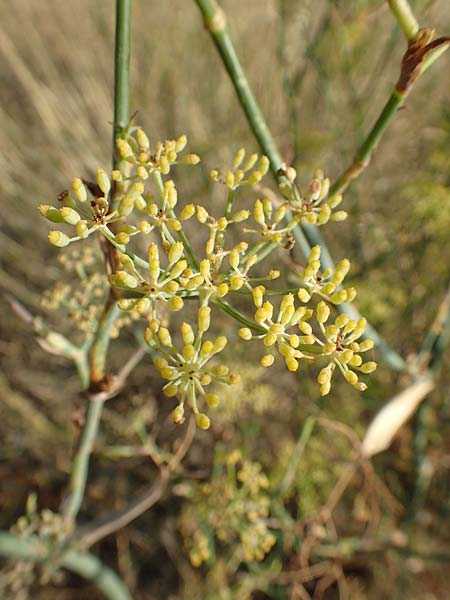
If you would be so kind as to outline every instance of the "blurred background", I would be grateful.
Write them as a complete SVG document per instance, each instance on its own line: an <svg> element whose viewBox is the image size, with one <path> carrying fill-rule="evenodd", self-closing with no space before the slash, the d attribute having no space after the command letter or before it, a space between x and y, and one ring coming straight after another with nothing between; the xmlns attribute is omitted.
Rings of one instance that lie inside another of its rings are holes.
<svg viewBox="0 0 450 600"><path fill-rule="evenodd" d="M378 409L409 382L381 362L364 395L338 381L329 397L319 398L314 369L302 369L296 377L280 369L263 370L248 347L229 355L244 377L239 389L232 389L216 412L210 432L198 432L186 458L156 505L128 527L94 546L95 553L123 576L135 599L320 599L448 599L450 457L449 352L445 357L437 388L430 397L419 437L417 419L401 430L392 447L356 473L342 491L339 486L365 429ZM74 420L80 405L80 384L73 366L60 357L49 355L36 343L32 329L11 310L7 294L77 342L85 335L75 327L81 309L51 311L54 286L75 282L65 299L68 305L78 290L70 268L77 256L58 261L59 252L46 241L48 228L36 209L40 203L51 204L74 176L92 179L98 166L109 169L111 149L114 19L113 1L43 2L20 0L0 4L0 180L2 217L0 225L0 395L1 399L0 528L9 529L24 512L28 494L36 492L38 509L57 510L65 488L76 431ZM281 152L305 184L319 166L332 180L346 167L375 120L397 80L405 41L385 2L377 0L246 0L223 0L233 40ZM358 291L357 307L405 359L419 350L450 282L450 188L450 96L448 56L444 56L421 78L382 141L369 169L348 189L343 207L350 213L347 222L329 225L323 232L336 261L347 256L353 263L349 278ZM132 110L153 141L187 134L190 150L202 156L202 167L177 173L176 181L183 199L218 208L225 200L222 190L208 179L209 169L229 165L238 147L259 151L194 1L148 2L136 0L133 12L132 75ZM142 452L121 453L118 448L139 448L154 442L162 452L176 448L182 434L166 418L173 406L161 393L161 380L146 357L131 376L127 389L107 404L91 468L83 518L87 521L109 509L120 509L158 474L153 459ZM45 577L37 567L3 561L0 587L4 598L73 599L102 597L90 583L64 572ZM420 25L435 27L442 36L450 31L450 12L447 0L418 0L413 3ZM135 344L132 328L124 326L111 354L111 370L118 369ZM299 442L308 415L317 419L304 448ZM258 530L277 539L269 552L264 551ZM253 479L259 482L248 498L245 491ZM230 326L218 320L217 332Z"/></svg>

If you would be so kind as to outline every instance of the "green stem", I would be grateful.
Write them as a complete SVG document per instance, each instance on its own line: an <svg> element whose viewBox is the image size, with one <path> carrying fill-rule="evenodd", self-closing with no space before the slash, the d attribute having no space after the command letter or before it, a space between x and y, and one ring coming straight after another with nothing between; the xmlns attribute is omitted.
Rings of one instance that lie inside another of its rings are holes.
<svg viewBox="0 0 450 600"><path fill-rule="evenodd" d="M396 90L394 90L369 134L363 142L357 152L352 163L337 179L330 188L330 195L335 195L343 193L354 179L356 179L369 164L373 154L381 139L394 117L397 111L406 97L408 93L401 93Z"/></svg>
<svg viewBox="0 0 450 600"><path fill-rule="evenodd" d="M263 333L267 330L256 323L248 319L243 315L236 309L227 303L225 300L217 298L213 302L220 308L225 312L231 316L237 321L249 328L258 333Z"/></svg>
<svg viewBox="0 0 450 600"><path fill-rule="evenodd" d="M251 89L228 32L225 13L217 4L216 0L195 0L204 18L205 26L211 35L224 63L251 128L255 136L264 152L270 160L272 168L275 172L281 167L283 160L278 150L254 95Z"/></svg>
<svg viewBox="0 0 450 600"><path fill-rule="evenodd" d="M116 0L115 72L114 99L114 136L113 165L117 165L115 150L115 141L129 121L129 66L131 35L131 0ZM104 402L91 396L87 401L86 418L80 437L79 445L72 466L69 485L69 496L64 504L63 513L68 522L73 525L80 510L85 492L90 458L97 434ZM90 351L89 359L90 375L90 386L94 392L104 378L106 370L106 360L109 347L111 331L120 312L114 298L110 295L99 323Z"/></svg>
<svg viewBox="0 0 450 600"><path fill-rule="evenodd" d="M114 298L110 298L106 305L102 316L99 322L92 346L91 347L89 360L90 364L90 384L94 387L100 383L105 375L107 354L109 349L109 345L111 337L111 332L118 317L121 311L118 307Z"/></svg>
<svg viewBox="0 0 450 600"><path fill-rule="evenodd" d="M91 554L68 550L60 556L61 566L93 582L109 600L131 600L131 596L123 582L114 571L105 566L100 560ZM37 538L24 539L10 533L0 532L0 555L9 559L13 559L37 562L45 562L51 558L51 549Z"/></svg>
<svg viewBox="0 0 450 600"><path fill-rule="evenodd" d="M388 0L389 5L394 15L408 40L413 40L419 30L419 26L417 21L407 0Z"/></svg>
<svg viewBox="0 0 450 600"><path fill-rule="evenodd" d="M311 436L316 422L315 418L310 416L305 421L298 441L294 449L286 471L277 491L277 495L281 496L288 491L294 480L302 455Z"/></svg>
<svg viewBox="0 0 450 600"><path fill-rule="evenodd" d="M114 116L113 139L113 168L116 168L119 161L116 151L116 139L121 136L122 132L128 125L130 113L130 59L131 37L131 14L132 0L116 0L116 22L115 47L114 86Z"/></svg>

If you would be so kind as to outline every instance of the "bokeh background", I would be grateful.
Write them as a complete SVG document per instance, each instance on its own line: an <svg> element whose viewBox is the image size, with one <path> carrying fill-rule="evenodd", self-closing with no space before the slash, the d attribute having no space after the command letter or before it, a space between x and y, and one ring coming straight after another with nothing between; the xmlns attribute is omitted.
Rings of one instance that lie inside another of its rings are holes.
<svg viewBox="0 0 450 600"><path fill-rule="evenodd" d="M381 363L364 395L339 382L328 397L319 398L313 368L293 377L281 370L263 371L247 347L230 356L243 375L242 388L232 391L216 414L211 432L197 434L183 468L177 472L158 504L126 529L97 545L94 551L121 574L137 599L355 598L443 599L448 597L450 478L448 355L428 405L425 453L414 452L414 421L402 429L391 449L374 458L373 469L360 470L348 485L326 524L313 520L327 504L364 431L379 407L409 382ZM98 165L109 168L111 151L114 15L113 1L17 0L0 4L0 181L2 218L0 224L0 394L1 400L0 527L8 530L24 512L28 494L36 492L39 509L57 510L65 487L76 430L72 420L79 406L80 385L72 365L38 347L31 328L11 310L7 294L66 334L73 328L66 311L50 311L41 298L50 287L71 277L46 239L48 227L38 215L37 204L51 203L75 176L92 178ZM319 166L333 179L347 165L384 104L396 80L405 43L398 26L382 0L224 0L232 35L261 107L286 160L294 166L305 183ZM327 227L324 234L336 260L347 257L352 261L350 280L358 291L357 307L404 358L415 355L445 294L450 277L450 178L450 95L448 57L444 56L422 77L385 136L370 167L345 195L349 220ZM132 108L153 141L187 133L190 150L202 156L202 167L176 176L183 196L215 208L224 202L223 191L208 180L208 169L229 164L238 147L258 150L194 1L148 2L136 0L133 13ZM166 419L172 406L160 393L161 382L146 358L135 371L126 390L107 405L92 465L83 520L94 518L108 508L122 508L158 471L149 456L117 456L117 446L139 447L147 434L163 449L175 448L181 433ZM239 450L243 462L266 474L270 487L256 494L263 504L284 477L308 414L319 419L294 471L289 491L270 504L269 527L278 541L263 561L244 561L247 540L240 535L249 525L238 485L230 494L238 506L220 541L211 514L218 510L230 453ZM66 573L42 582L38 569L6 563L0 572L5 598L101 598L93 585ZM450 31L450 12L447 0L417 0L414 4L419 22L444 34ZM112 349L111 369L118 369L136 341L126 327ZM213 545L214 550L200 567L191 565L196 543ZM301 568L302 551L317 569L296 578L292 573ZM216 495L205 492L204 483L213 486ZM218 332L230 326L218 320Z"/></svg>

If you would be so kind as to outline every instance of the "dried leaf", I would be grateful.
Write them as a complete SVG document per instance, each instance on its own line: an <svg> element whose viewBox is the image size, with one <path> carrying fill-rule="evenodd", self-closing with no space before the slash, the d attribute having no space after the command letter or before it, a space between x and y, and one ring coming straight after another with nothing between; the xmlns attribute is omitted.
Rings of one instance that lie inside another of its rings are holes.
<svg viewBox="0 0 450 600"><path fill-rule="evenodd" d="M368 428L362 443L362 455L368 458L388 448L398 431L413 414L423 399L432 391L435 386L434 380L427 378L418 381L393 398L380 410L371 423Z"/></svg>

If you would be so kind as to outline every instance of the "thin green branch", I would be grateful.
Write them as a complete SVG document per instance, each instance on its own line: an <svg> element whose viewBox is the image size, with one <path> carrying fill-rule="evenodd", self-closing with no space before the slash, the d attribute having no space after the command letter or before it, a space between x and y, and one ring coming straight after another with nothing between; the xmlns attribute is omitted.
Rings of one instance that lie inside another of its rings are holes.
<svg viewBox="0 0 450 600"><path fill-rule="evenodd" d="M309 416L305 421L299 438L291 456L288 466L277 491L277 495L282 496L288 491L294 480L301 458L311 436L316 422L316 418Z"/></svg>
<svg viewBox="0 0 450 600"><path fill-rule="evenodd" d="M356 179L369 164L373 153L405 97L405 94L401 94L394 90L371 131L361 145L356 154L351 165L342 173L332 185L330 189L330 195L334 195L343 193L354 179Z"/></svg>
<svg viewBox="0 0 450 600"><path fill-rule="evenodd" d="M68 550L58 557L63 567L93 582L109 600L131 600L131 596L124 584L114 571L105 566L100 560L93 555L72 550ZM52 549L37 538L22 538L8 532L0 532L0 555L9 559L13 559L37 562L45 562L51 559Z"/></svg>

